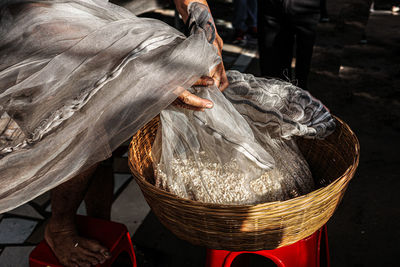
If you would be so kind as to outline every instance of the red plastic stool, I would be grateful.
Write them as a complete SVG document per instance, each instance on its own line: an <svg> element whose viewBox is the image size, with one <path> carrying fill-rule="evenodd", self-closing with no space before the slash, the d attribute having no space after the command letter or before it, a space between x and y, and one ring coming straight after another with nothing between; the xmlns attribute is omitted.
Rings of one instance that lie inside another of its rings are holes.
<svg viewBox="0 0 400 267"><path fill-rule="evenodd" d="M127 252L134 267L136 267L136 261L132 243L129 233L125 225L119 223L97 219L85 216L80 216L78 215L76 219L78 231L85 237L97 240L103 245L107 247L113 257L97 267L106 267L110 266L122 252ZM62 266L57 259L44 239L31 253L29 257L29 261L30 267L58 267Z"/></svg>
<svg viewBox="0 0 400 267"><path fill-rule="evenodd" d="M270 259L279 267L318 267L323 266L330 267L328 241L326 224L323 227L310 236L293 244L272 250L248 251L230 252L232 251L207 249L206 267L230 267L236 257L242 254L256 254ZM243 266L243 262L235 261L235 266Z"/></svg>

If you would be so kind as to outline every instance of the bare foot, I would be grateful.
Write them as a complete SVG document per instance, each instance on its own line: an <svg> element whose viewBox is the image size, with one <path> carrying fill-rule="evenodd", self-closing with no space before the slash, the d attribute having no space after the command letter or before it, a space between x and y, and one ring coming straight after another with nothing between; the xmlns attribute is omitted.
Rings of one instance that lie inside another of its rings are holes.
<svg viewBox="0 0 400 267"><path fill-rule="evenodd" d="M78 235L74 227L72 226L60 226L50 220L45 230L45 239L61 264L68 267L89 267L93 265L101 264L111 257L108 249L101 245L97 241L84 238Z"/></svg>

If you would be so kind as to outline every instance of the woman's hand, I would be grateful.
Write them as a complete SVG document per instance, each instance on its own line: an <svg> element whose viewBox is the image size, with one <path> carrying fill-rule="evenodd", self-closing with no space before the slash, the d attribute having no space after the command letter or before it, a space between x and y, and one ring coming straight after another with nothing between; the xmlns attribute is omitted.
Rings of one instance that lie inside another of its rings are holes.
<svg viewBox="0 0 400 267"><path fill-rule="evenodd" d="M198 2L192 5L191 12L192 19L196 20L196 25L203 29L209 42L211 43L217 48L218 54L222 60L222 52L223 42L221 38L218 34L210 11L206 0L174 0L177 9L181 15L185 23L190 22L188 9L188 5L193 2ZM229 83L225 71L224 65L221 59L221 62L211 70L209 76L203 76L193 85L202 86L210 86L214 84L222 91L228 87ZM201 98L190 93L190 92L186 90L172 103L175 105L193 110L200 110L202 111L206 108L213 108L213 103L209 100Z"/></svg>
<svg viewBox="0 0 400 267"><path fill-rule="evenodd" d="M205 108L209 108L209 109L213 107L213 102L209 100L201 98L191 93L187 90L185 90L182 94L178 96L178 97L172 104L176 106L196 111L204 111ZM214 84L214 82L213 78L206 76L204 76L195 83L194 85L199 86L209 86Z"/></svg>
<svg viewBox="0 0 400 267"><path fill-rule="evenodd" d="M220 90L221 91L225 90L228 86L229 84L225 70L224 65L221 59L221 63L216 66L211 72L210 74L213 79L215 84ZM215 45L218 50L218 53L222 60L222 53L223 42L219 35L217 34L216 33L216 38L213 43L214 47Z"/></svg>
<svg viewBox="0 0 400 267"><path fill-rule="evenodd" d="M205 99L199 97L186 90L173 102L173 106L174 105L196 111L204 111L205 108L212 108L213 104L212 101ZM223 62L222 61L210 72L210 76L204 76L199 79L194 85L199 86L210 86L214 84L222 91L226 89L229 84L225 70ZM219 55L221 56L222 50L223 42L218 33L213 43L217 47Z"/></svg>
<svg viewBox="0 0 400 267"><path fill-rule="evenodd" d="M173 102L174 105L196 111L204 111L205 108L212 108L213 106L212 101L205 99L199 97L186 90ZM204 76L199 79L194 85L199 86L210 86L214 84L222 91L226 89L229 84L225 70L223 62L222 61L210 72L210 76ZM222 39L217 34L216 38L213 43L217 48L219 54L221 57L223 43Z"/></svg>
<svg viewBox="0 0 400 267"><path fill-rule="evenodd" d="M218 65L211 70L210 74L211 75L202 77L195 85L199 85L208 86L214 84L221 90L219 91L224 91L228 86L229 84L227 76L225 70L223 62L221 61ZM213 44L218 49L218 53L222 60L222 52L223 42L219 35L217 34ZM210 78L212 78L213 82L214 83L210 83Z"/></svg>

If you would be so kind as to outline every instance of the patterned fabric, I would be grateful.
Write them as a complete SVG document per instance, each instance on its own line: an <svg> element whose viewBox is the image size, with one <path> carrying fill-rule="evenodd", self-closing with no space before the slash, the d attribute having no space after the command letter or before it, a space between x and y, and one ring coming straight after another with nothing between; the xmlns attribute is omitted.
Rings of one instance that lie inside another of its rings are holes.
<svg viewBox="0 0 400 267"><path fill-rule="evenodd" d="M286 139L290 139L294 136L302 136L306 138L312 138L323 139L334 131L335 127L335 122L329 111L321 102L310 95L310 93L290 83L275 79L257 78L250 74L245 74L235 71L230 71L228 77L230 85L228 89L223 92L225 96L246 119L250 124L256 126L259 131L274 138L279 137Z"/></svg>

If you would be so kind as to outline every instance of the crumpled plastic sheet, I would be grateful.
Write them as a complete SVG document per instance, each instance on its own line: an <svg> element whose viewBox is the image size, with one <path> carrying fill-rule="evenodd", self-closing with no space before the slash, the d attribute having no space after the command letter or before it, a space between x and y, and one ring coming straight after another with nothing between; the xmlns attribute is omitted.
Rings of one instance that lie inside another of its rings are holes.
<svg viewBox="0 0 400 267"><path fill-rule="evenodd" d="M307 92L289 83L274 79L257 78L250 74L245 74L235 71L228 71L227 74L230 84L223 94L215 86L207 88L192 88L193 92L199 96L214 101L214 107L204 112L187 110L171 106L161 112L161 124L152 148L152 153L155 163L156 185L180 197L208 203L229 204L253 204L274 201L282 201L311 192L314 188L314 182L308 165L298 148L293 137L300 136L307 138L324 138L334 131L335 121L327 109Z"/></svg>

